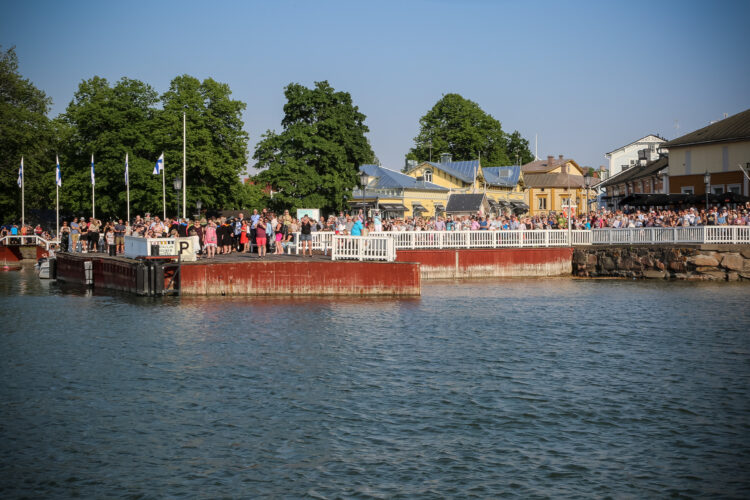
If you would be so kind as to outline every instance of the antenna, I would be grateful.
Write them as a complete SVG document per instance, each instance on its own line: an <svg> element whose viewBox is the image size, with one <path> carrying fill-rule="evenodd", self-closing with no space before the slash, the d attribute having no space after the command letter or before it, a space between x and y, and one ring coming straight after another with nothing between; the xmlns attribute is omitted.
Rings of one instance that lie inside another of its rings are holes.
<svg viewBox="0 0 750 500"><path fill-rule="evenodd" d="M535 152L534 157L535 155L535 161L538 160L539 160L538 153L538 134L535 134Z"/></svg>

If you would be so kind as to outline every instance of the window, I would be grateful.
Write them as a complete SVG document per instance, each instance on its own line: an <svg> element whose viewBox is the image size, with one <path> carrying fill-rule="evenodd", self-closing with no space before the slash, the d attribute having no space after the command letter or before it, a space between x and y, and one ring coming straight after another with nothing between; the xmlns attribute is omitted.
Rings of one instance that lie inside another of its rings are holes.
<svg viewBox="0 0 750 500"><path fill-rule="evenodd" d="M730 192L742 195L742 191L741 184L732 184L727 186L727 192Z"/></svg>
<svg viewBox="0 0 750 500"><path fill-rule="evenodd" d="M694 194L694 190L693 186L685 186L681 188L681 193L684 194Z"/></svg>
<svg viewBox="0 0 750 500"><path fill-rule="evenodd" d="M433 174L431 170L425 170L424 173L424 181L427 182L432 182L432 174Z"/></svg>
<svg viewBox="0 0 750 500"><path fill-rule="evenodd" d="M546 210L547 208L547 198L545 197L538 197L537 208L539 210Z"/></svg>
<svg viewBox="0 0 750 500"><path fill-rule="evenodd" d="M724 185L712 185L711 188L711 193L715 194L716 195L720 195L724 193L725 192L724 187Z"/></svg>

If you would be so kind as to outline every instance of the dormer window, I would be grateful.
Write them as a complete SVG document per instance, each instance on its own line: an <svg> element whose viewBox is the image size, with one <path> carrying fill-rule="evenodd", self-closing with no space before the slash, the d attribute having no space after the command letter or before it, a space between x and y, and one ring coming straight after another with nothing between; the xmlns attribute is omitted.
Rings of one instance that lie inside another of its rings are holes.
<svg viewBox="0 0 750 500"><path fill-rule="evenodd" d="M427 169L427 170L424 171L423 178L425 182L432 182L432 170Z"/></svg>

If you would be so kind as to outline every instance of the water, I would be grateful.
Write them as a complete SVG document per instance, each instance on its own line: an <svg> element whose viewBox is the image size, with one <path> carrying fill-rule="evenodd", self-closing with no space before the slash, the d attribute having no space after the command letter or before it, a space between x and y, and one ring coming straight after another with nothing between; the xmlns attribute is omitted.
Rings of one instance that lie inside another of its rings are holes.
<svg viewBox="0 0 750 500"><path fill-rule="evenodd" d="M0 394L0 497L261 498L619 497L750 497L750 287L741 285L617 281L511 280L425 284L420 300L306 299L151 299L59 289L25 271L0 274L0 304L5 319L1 335Z"/></svg>

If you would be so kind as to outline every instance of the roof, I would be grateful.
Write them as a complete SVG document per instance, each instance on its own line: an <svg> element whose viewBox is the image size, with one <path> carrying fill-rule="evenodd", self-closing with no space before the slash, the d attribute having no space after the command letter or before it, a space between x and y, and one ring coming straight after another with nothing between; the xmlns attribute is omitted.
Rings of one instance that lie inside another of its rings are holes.
<svg viewBox="0 0 750 500"><path fill-rule="evenodd" d="M670 147L694 145L716 142L724 142L733 141L750 140L750 109L744 111L685 135L672 140L664 144L665 147Z"/></svg>
<svg viewBox="0 0 750 500"><path fill-rule="evenodd" d="M439 169L467 183L473 183L477 172L479 172L480 166L479 160L475 160L471 161L462 161L441 163L431 162L425 162L435 168Z"/></svg>
<svg viewBox="0 0 750 500"><path fill-rule="evenodd" d="M654 137L658 138L662 142L666 141L667 140L661 137L657 134L650 134L646 136L645 136L630 143L615 149L615 150L605 153L605 156L611 155L611 154L635 144L639 143L650 137Z"/></svg>
<svg viewBox="0 0 750 500"><path fill-rule="evenodd" d="M530 162L522 166L522 171L525 173L546 173L574 160L571 159L561 158L551 158L552 162L550 164L548 159L543 159Z"/></svg>
<svg viewBox="0 0 750 500"><path fill-rule="evenodd" d="M646 177L656 174L661 170L668 167L668 156L664 156L643 166L637 166L629 168L606 180L599 184L599 187L605 187Z"/></svg>
<svg viewBox="0 0 750 500"><path fill-rule="evenodd" d="M381 188L386 189L390 188L403 189L418 189L429 190L448 191L448 189L430 182L419 181L413 177L406 175L402 173L372 164L360 165L360 171L364 171L371 177L375 177L378 179L367 186L371 188Z"/></svg>
<svg viewBox="0 0 750 500"><path fill-rule="evenodd" d="M527 174L524 178L525 185L530 188L584 188L585 184L584 177L580 175L576 175L557 173L539 173L537 174Z"/></svg>
<svg viewBox="0 0 750 500"><path fill-rule="evenodd" d="M488 184L494 186L515 187L518 183L521 172L521 167L517 165L512 166L484 167L483 166L482 171L484 178Z"/></svg>
<svg viewBox="0 0 750 500"><path fill-rule="evenodd" d="M446 209L446 213L469 212L473 213L479 211L486 198L484 194L451 194L449 197Z"/></svg>

